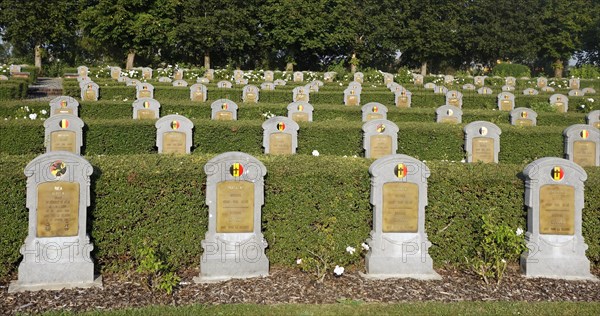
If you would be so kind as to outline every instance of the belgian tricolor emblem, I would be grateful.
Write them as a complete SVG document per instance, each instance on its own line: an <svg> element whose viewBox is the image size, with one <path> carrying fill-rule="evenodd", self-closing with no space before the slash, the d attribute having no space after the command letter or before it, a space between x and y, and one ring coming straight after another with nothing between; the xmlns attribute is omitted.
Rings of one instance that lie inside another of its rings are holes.
<svg viewBox="0 0 600 316"><path fill-rule="evenodd" d="M450 116L454 115L453 114L453 110L452 109L448 109L447 111L447 115Z"/></svg>
<svg viewBox="0 0 600 316"><path fill-rule="evenodd" d="M67 106L67 102L66 100L62 100L60 103L60 107L62 108L66 108Z"/></svg>
<svg viewBox="0 0 600 316"><path fill-rule="evenodd" d="M59 126L64 129L68 128L69 124L69 121L67 119L63 119L59 122Z"/></svg>
<svg viewBox="0 0 600 316"><path fill-rule="evenodd" d="M303 105L298 105L298 108L297 108L299 112L302 112L304 108Z"/></svg>
<svg viewBox="0 0 600 316"><path fill-rule="evenodd" d="M379 124L378 126L377 124L376 130L378 133L382 133L384 132L386 127L385 126L384 124Z"/></svg>
<svg viewBox="0 0 600 316"><path fill-rule="evenodd" d="M228 108L228 104L227 103L223 103L221 107L223 111L224 110L227 110Z"/></svg>
<svg viewBox="0 0 600 316"><path fill-rule="evenodd" d="M586 139L589 137L589 131L587 130L582 130L580 133L581 138Z"/></svg>
<svg viewBox="0 0 600 316"><path fill-rule="evenodd" d="M66 170L66 166L62 161L58 160L51 164L50 169L51 174L55 176L55 177L59 177L65 174Z"/></svg>
<svg viewBox="0 0 600 316"><path fill-rule="evenodd" d="M278 131L282 131L285 130L286 127L284 123L283 122L279 122L277 125L277 129Z"/></svg>
<svg viewBox="0 0 600 316"><path fill-rule="evenodd" d="M378 108L377 106L373 106L372 111L373 113L377 113L379 109Z"/></svg>
<svg viewBox="0 0 600 316"><path fill-rule="evenodd" d="M143 106L145 108L149 108L150 106L150 105L149 101L144 101Z"/></svg>
<svg viewBox="0 0 600 316"><path fill-rule="evenodd" d="M395 176L399 178L404 178L407 174L407 167L405 164L401 163L399 163L394 169Z"/></svg>
<svg viewBox="0 0 600 316"><path fill-rule="evenodd" d="M556 166L552 169L551 174L551 176L554 181L559 181L563 179L564 177L564 169L558 166Z"/></svg>
<svg viewBox="0 0 600 316"><path fill-rule="evenodd" d="M233 163L230 168L230 172L233 177L239 177L243 174L244 170L243 165L239 163Z"/></svg>
<svg viewBox="0 0 600 316"><path fill-rule="evenodd" d="M180 125L180 123L176 120L175 120L171 122L171 127L174 131L175 130L179 129Z"/></svg>
<svg viewBox="0 0 600 316"><path fill-rule="evenodd" d="M524 112L521 112L521 117L523 118L527 118L528 117L528 113L526 111L522 111Z"/></svg>
<svg viewBox="0 0 600 316"><path fill-rule="evenodd" d="M488 130L487 129L486 127L481 127L479 130L480 135L484 136L487 135Z"/></svg>

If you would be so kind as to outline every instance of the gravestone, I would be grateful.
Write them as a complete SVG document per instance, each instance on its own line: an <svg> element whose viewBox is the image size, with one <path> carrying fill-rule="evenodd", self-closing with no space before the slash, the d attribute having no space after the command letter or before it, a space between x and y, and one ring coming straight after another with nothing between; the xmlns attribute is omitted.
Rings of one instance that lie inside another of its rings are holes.
<svg viewBox="0 0 600 316"><path fill-rule="evenodd" d="M313 122L313 115L314 107L309 103L305 101L297 101L291 103L287 105L288 114L288 118L289 118L296 122Z"/></svg>
<svg viewBox="0 0 600 316"><path fill-rule="evenodd" d="M89 82L82 86L81 89L81 97L82 101L97 101L99 97L99 85L93 82Z"/></svg>
<svg viewBox="0 0 600 316"><path fill-rule="evenodd" d="M77 69L78 76L81 77L88 77L89 69L88 67L84 66L79 66Z"/></svg>
<svg viewBox="0 0 600 316"><path fill-rule="evenodd" d="M502 86L502 91L506 92L510 92L515 91L515 87L513 86L506 85Z"/></svg>
<svg viewBox="0 0 600 316"><path fill-rule="evenodd" d="M123 76L122 76L117 79L117 82L121 83L125 82L127 86L129 86L129 82L132 80L130 78Z"/></svg>
<svg viewBox="0 0 600 316"><path fill-rule="evenodd" d="M154 86L151 84L144 82L138 82L136 85L136 99L145 98L153 98L154 96Z"/></svg>
<svg viewBox="0 0 600 316"><path fill-rule="evenodd" d="M383 75L383 84L387 86L389 84L393 82L394 82L394 76L392 74L384 72Z"/></svg>
<svg viewBox="0 0 600 316"><path fill-rule="evenodd" d="M485 76L475 76L474 79L474 85L476 86L480 86L480 87L485 85Z"/></svg>
<svg viewBox="0 0 600 316"><path fill-rule="evenodd" d="M413 80L415 85L423 85L424 83L424 76L419 74L414 74L413 76Z"/></svg>
<svg viewBox="0 0 600 316"><path fill-rule="evenodd" d="M577 164L582 167L596 166L600 166L600 131L596 128L586 124L575 124L566 128L563 133L564 138L565 158Z"/></svg>
<svg viewBox="0 0 600 316"><path fill-rule="evenodd" d="M303 73L298 71L299 72L294 72L293 75L293 81L296 82L303 82L304 80Z"/></svg>
<svg viewBox="0 0 600 316"><path fill-rule="evenodd" d="M286 85L286 81L281 79L278 79L274 81L275 86L284 86Z"/></svg>
<svg viewBox="0 0 600 316"><path fill-rule="evenodd" d="M569 79L569 88L573 90L579 90L580 88L580 79L578 78L573 78Z"/></svg>
<svg viewBox="0 0 600 316"><path fill-rule="evenodd" d="M59 290L65 288L79 288L102 287L102 278L94 276L94 265L90 254L94 248L86 231L87 225L87 208L91 202L90 185L90 176L93 172L93 167L80 155L62 151L56 151L38 156L25 167L25 173L27 177L26 206L29 210L28 234L20 251L23 257L18 269L18 279L10 284L8 292L16 292L46 290Z"/></svg>
<svg viewBox="0 0 600 316"><path fill-rule="evenodd" d="M224 80L217 82L217 87L220 88L232 88L232 83L228 81Z"/></svg>
<svg viewBox="0 0 600 316"><path fill-rule="evenodd" d="M527 208L527 230L525 237L528 249L520 257L521 272L527 277L537 277L576 280L598 280L590 272L590 263L585 254L588 247L582 234L582 210L584 206L584 182L587 178L586 172L578 165L568 160L552 157L546 157L534 161L524 168L523 173L525 177L525 204Z"/></svg>
<svg viewBox="0 0 600 316"><path fill-rule="evenodd" d="M476 86L472 84L466 84L462 86L463 91L464 90L468 90L473 91L471 90L476 90Z"/></svg>
<svg viewBox="0 0 600 316"><path fill-rule="evenodd" d="M513 87L516 86L516 78L509 76L505 78L505 85Z"/></svg>
<svg viewBox="0 0 600 316"><path fill-rule="evenodd" d="M305 90L306 88L309 92L310 93L317 92L319 91L319 87L318 83L313 81L314 82L308 83L310 84L305 85Z"/></svg>
<svg viewBox="0 0 600 316"><path fill-rule="evenodd" d="M244 78L240 79L236 79L235 82L238 85L246 85L248 84L248 80Z"/></svg>
<svg viewBox="0 0 600 316"><path fill-rule="evenodd" d="M219 155L207 162L203 169L207 175L206 186L206 203L208 207L208 229L201 243L203 250L201 259L199 276L194 278L194 282L198 283L222 281L234 278L246 278L262 276L267 276L269 271L269 261L265 253L265 249L268 245L262 233L261 226L261 207L264 203L264 177L267 171L263 163L252 156L239 152L228 152Z"/></svg>
<svg viewBox="0 0 600 316"><path fill-rule="evenodd" d="M134 101L132 105L133 109L133 119L149 119L153 120L159 118L160 104L157 100L150 98L141 98Z"/></svg>
<svg viewBox="0 0 600 316"><path fill-rule="evenodd" d="M598 129L600 129L600 110L596 110L589 112L586 116L586 120L587 124L592 126Z"/></svg>
<svg viewBox="0 0 600 316"><path fill-rule="evenodd" d="M298 142L297 135L299 128L298 124L293 120L287 117L279 116L268 118L262 125L263 131L263 146L265 154L278 155L288 155L295 154Z"/></svg>
<svg viewBox="0 0 600 316"><path fill-rule="evenodd" d="M551 106L555 107L559 113L566 113L568 110L568 97L561 94L555 94L550 97L549 101Z"/></svg>
<svg viewBox="0 0 600 316"><path fill-rule="evenodd" d="M395 105L400 108L409 108L411 107L412 97L412 93L406 89L402 89L400 92L396 92L395 95Z"/></svg>
<svg viewBox="0 0 600 316"><path fill-rule="evenodd" d="M148 80L152 79L153 74L153 70L152 69L148 67L143 67L141 71L142 71L142 79Z"/></svg>
<svg viewBox="0 0 600 316"><path fill-rule="evenodd" d="M353 81L349 83L347 89L356 90L356 93L359 94L361 93L362 89L362 84L356 81Z"/></svg>
<svg viewBox="0 0 600 316"><path fill-rule="evenodd" d="M357 92L357 90L348 88L344 90L344 104L348 106L356 106L360 105L360 91Z"/></svg>
<svg viewBox="0 0 600 316"><path fill-rule="evenodd" d="M191 101L206 102L207 98L207 88L205 85L196 83L190 87L190 97Z"/></svg>
<svg viewBox="0 0 600 316"><path fill-rule="evenodd" d="M462 101L463 96L461 92L454 90L450 91L449 91L445 94L446 98L446 105L451 105L460 108L462 108L463 99Z"/></svg>
<svg viewBox="0 0 600 316"><path fill-rule="evenodd" d="M274 80L274 72L272 71L265 71L264 74L264 80L267 82L273 82Z"/></svg>
<svg viewBox="0 0 600 316"><path fill-rule="evenodd" d="M117 80L121 77L121 71L122 71L120 67L110 67L110 71L111 77L112 79Z"/></svg>
<svg viewBox="0 0 600 316"><path fill-rule="evenodd" d="M244 72L241 70L234 70L234 81L236 81L236 82L243 79L244 76Z"/></svg>
<svg viewBox="0 0 600 316"><path fill-rule="evenodd" d="M69 114L57 114L50 117L44 121L45 135L45 144L46 152L63 151L67 151L76 154L80 154L83 141L83 129L84 123L79 117Z"/></svg>
<svg viewBox="0 0 600 316"><path fill-rule="evenodd" d="M174 81L171 78L167 77L159 77L158 80L158 82L165 83L171 83Z"/></svg>
<svg viewBox="0 0 600 316"><path fill-rule="evenodd" d="M462 111L460 108L450 105L444 105L436 108L436 122L441 123L458 124L462 123Z"/></svg>
<svg viewBox="0 0 600 316"><path fill-rule="evenodd" d="M488 87L482 87L477 90L478 94L492 94L493 92L493 90Z"/></svg>
<svg viewBox="0 0 600 316"><path fill-rule="evenodd" d="M198 77L200 78L197 78L196 82L201 84L205 84L205 85L211 82L210 81L208 78L202 77Z"/></svg>
<svg viewBox="0 0 600 316"><path fill-rule="evenodd" d="M325 72L324 74L324 78L323 78L325 82L333 82L336 76L336 73L334 72Z"/></svg>
<svg viewBox="0 0 600 316"><path fill-rule="evenodd" d="M237 115L238 105L234 102L230 100L226 99L221 99L214 101L211 105L211 120L237 120Z"/></svg>
<svg viewBox="0 0 600 316"><path fill-rule="evenodd" d="M386 106L380 103L376 102L371 102L366 104L361 108L362 112L362 121L365 122L373 120L382 119L387 120L387 114L388 110Z"/></svg>
<svg viewBox="0 0 600 316"><path fill-rule="evenodd" d="M214 80L214 69L207 69L204 74L204 78L208 79L209 80Z"/></svg>
<svg viewBox="0 0 600 316"><path fill-rule="evenodd" d="M441 94L445 95L447 94L449 90L446 87L442 86L435 86L434 89L434 93L437 94Z"/></svg>
<svg viewBox="0 0 600 316"><path fill-rule="evenodd" d="M21 71L21 67L22 66L18 65L11 64L9 67L9 73L12 75L16 73L20 73Z"/></svg>
<svg viewBox="0 0 600 316"><path fill-rule="evenodd" d="M93 82L89 77L79 77L77 78L80 88L81 89L85 88L86 84Z"/></svg>
<svg viewBox="0 0 600 316"><path fill-rule="evenodd" d="M583 89L582 88L582 92L585 94L595 94L596 92L594 88L588 87Z"/></svg>
<svg viewBox="0 0 600 316"><path fill-rule="evenodd" d="M188 154L191 152L192 140L192 131L194 124L186 117L179 115L168 115L159 119L155 124L156 130L157 128L156 144L159 154Z"/></svg>
<svg viewBox="0 0 600 316"><path fill-rule="evenodd" d="M399 84L395 82L392 82L386 85L386 86L391 92L395 92L399 91L400 90L398 89L403 87Z"/></svg>
<svg viewBox="0 0 600 316"><path fill-rule="evenodd" d="M309 102L309 90L302 86L298 87L295 87L293 90L293 102L303 101L305 102Z"/></svg>
<svg viewBox="0 0 600 316"><path fill-rule="evenodd" d="M139 80L135 79L131 79L127 78L126 81L126 85L129 86L135 86L137 90L137 86L141 84L141 82Z"/></svg>
<svg viewBox="0 0 600 316"><path fill-rule="evenodd" d="M537 126L537 114L533 109L522 107L513 109L510 113L510 119L511 125L516 126Z"/></svg>
<svg viewBox="0 0 600 316"><path fill-rule="evenodd" d="M179 80L183 80L184 74L184 70L182 69L177 69L174 73L173 78L175 81ZM187 82L186 85L187 87Z"/></svg>
<svg viewBox="0 0 600 316"><path fill-rule="evenodd" d="M430 89L435 91L436 87L436 85L434 83L430 82L428 84L427 82L424 86L425 89Z"/></svg>
<svg viewBox="0 0 600 316"><path fill-rule="evenodd" d="M543 77L539 77L537 80L537 87L541 89L542 88L546 87L547 85L547 80L548 82L547 78Z"/></svg>
<svg viewBox="0 0 600 316"><path fill-rule="evenodd" d="M571 90L568 92L568 96L583 96L586 94L581 90Z"/></svg>
<svg viewBox="0 0 600 316"><path fill-rule="evenodd" d="M492 123L483 121L476 121L468 124L464 127L465 137L465 147L467 155L467 162L472 163L480 161L486 163L498 163L498 154L500 150L500 143L499 138L501 131L499 127Z"/></svg>
<svg viewBox="0 0 600 316"><path fill-rule="evenodd" d="M0 81L6 81L10 79L5 75L0 75Z"/></svg>
<svg viewBox="0 0 600 316"><path fill-rule="evenodd" d="M259 90L256 86L252 85L248 85L243 88L242 95L242 99L244 103L258 103L259 97Z"/></svg>
<svg viewBox="0 0 600 316"><path fill-rule="evenodd" d="M428 252L431 243L428 239L425 230L425 208L428 204L427 193L427 179L430 175L430 169L422 162L407 155L395 154L378 159L372 163L369 169L371 176L371 193L370 202L373 206L373 227L367 242L369 250L365 258L366 273L363 277L376 279L397 278L411 278L427 280L438 280L442 278L433 270L433 262Z"/></svg>
<svg viewBox="0 0 600 316"><path fill-rule="evenodd" d="M184 80L176 80L172 82L172 85L175 87L186 87L188 86L188 82Z"/></svg>
<svg viewBox="0 0 600 316"><path fill-rule="evenodd" d="M270 91L276 90L275 89L275 84L272 82L263 82L260 87L261 90Z"/></svg>
<svg viewBox="0 0 600 316"><path fill-rule="evenodd" d="M523 94L526 95L538 95L539 93L536 89L530 88L523 90Z"/></svg>
<svg viewBox="0 0 600 316"><path fill-rule="evenodd" d="M553 92L556 90L552 87L547 86L540 89L542 90L540 91L545 92Z"/></svg>
<svg viewBox="0 0 600 316"><path fill-rule="evenodd" d="M444 84L453 84L454 78L452 75L445 75L444 78Z"/></svg>
<svg viewBox="0 0 600 316"><path fill-rule="evenodd" d="M497 99L497 105L499 110L502 111L510 111L514 109L515 105L515 97L512 93L508 92L503 92L498 94Z"/></svg>
<svg viewBox="0 0 600 316"><path fill-rule="evenodd" d="M319 87L323 87L324 85L324 83L322 81L318 80L314 80L310 83L314 83Z"/></svg>
<svg viewBox="0 0 600 316"><path fill-rule="evenodd" d="M392 154L396 154L398 146L398 141L397 141L399 129L395 123L385 119L376 119L364 123L362 127L363 133L363 148L365 151L365 157L376 159Z"/></svg>
<svg viewBox="0 0 600 316"><path fill-rule="evenodd" d="M55 98L50 101L50 117L59 114L70 114L78 117L78 112L79 102L73 98L69 96L60 96Z"/></svg>
<svg viewBox="0 0 600 316"><path fill-rule="evenodd" d="M364 74L361 72L355 72L353 78L353 80L361 84L365 83L364 82Z"/></svg>

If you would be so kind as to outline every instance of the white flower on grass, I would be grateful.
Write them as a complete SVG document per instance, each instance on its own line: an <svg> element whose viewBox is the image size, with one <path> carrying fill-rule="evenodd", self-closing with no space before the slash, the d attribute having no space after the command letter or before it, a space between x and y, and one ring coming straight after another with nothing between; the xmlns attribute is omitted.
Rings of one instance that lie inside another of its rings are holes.
<svg viewBox="0 0 600 316"><path fill-rule="evenodd" d="M583 105L582 103L580 106L581 109L584 109L585 107L584 103Z"/></svg>
<svg viewBox="0 0 600 316"><path fill-rule="evenodd" d="M370 249L369 245L363 242L361 245L364 250L367 251Z"/></svg>
<svg viewBox="0 0 600 316"><path fill-rule="evenodd" d="M312 153L313 156L319 156L320 154L317 150L313 150Z"/></svg>
<svg viewBox="0 0 600 316"><path fill-rule="evenodd" d="M298 265L302 264L302 259L297 259L296 262L297 266Z"/></svg>
<svg viewBox="0 0 600 316"><path fill-rule="evenodd" d="M518 236L522 235L524 231L523 230L523 229L519 227L518 229L517 227L516 234Z"/></svg>
<svg viewBox="0 0 600 316"><path fill-rule="evenodd" d="M500 260L503 262L501 263L506 263L506 260L504 259Z"/></svg>
<svg viewBox="0 0 600 316"><path fill-rule="evenodd" d="M462 158L461 163L465 163L466 161L467 160L463 159Z"/></svg>
<svg viewBox="0 0 600 316"><path fill-rule="evenodd" d="M36 113L33 113L29 114L29 118L32 120L35 120L37 118L37 114Z"/></svg>
<svg viewBox="0 0 600 316"><path fill-rule="evenodd" d="M124 101L124 102L129 100L127 99L129 98L126 98L122 100Z"/></svg>
<svg viewBox="0 0 600 316"><path fill-rule="evenodd" d="M593 104L594 100L593 98L588 98L587 100L588 102L592 102Z"/></svg>
<svg viewBox="0 0 600 316"><path fill-rule="evenodd" d="M356 250L354 247L348 246L346 249L347 252L352 255Z"/></svg>
<svg viewBox="0 0 600 316"><path fill-rule="evenodd" d="M47 113L47 111L43 109L40 111L41 114L46 115Z"/></svg>
<svg viewBox="0 0 600 316"><path fill-rule="evenodd" d="M341 266L336 265L334 269L334 271L333 271L336 276L341 276L344 272L344 267L339 267Z"/></svg>

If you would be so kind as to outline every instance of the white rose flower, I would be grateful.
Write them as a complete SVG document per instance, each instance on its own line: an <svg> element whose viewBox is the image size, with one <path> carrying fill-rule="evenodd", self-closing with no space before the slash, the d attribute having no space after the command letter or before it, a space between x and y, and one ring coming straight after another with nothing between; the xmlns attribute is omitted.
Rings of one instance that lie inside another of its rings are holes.
<svg viewBox="0 0 600 316"><path fill-rule="evenodd" d="M523 229L519 227L518 229L517 227L516 234L518 236L522 235L524 231L523 230Z"/></svg>
<svg viewBox="0 0 600 316"><path fill-rule="evenodd" d="M296 262L296 264L299 264L297 265L302 264L302 259L297 259Z"/></svg>
<svg viewBox="0 0 600 316"><path fill-rule="evenodd" d="M41 114L46 115L47 113L47 111L43 109L40 111Z"/></svg>
<svg viewBox="0 0 600 316"><path fill-rule="evenodd" d="M348 246L346 249L347 252L352 255L356 250L354 247Z"/></svg>
<svg viewBox="0 0 600 316"><path fill-rule="evenodd" d="M29 118L32 120L35 120L37 118L37 114L36 113L33 113L29 114Z"/></svg>
<svg viewBox="0 0 600 316"><path fill-rule="evenodd" d="M367 251L370 249L369 245L363 242L361 245L364 250Z"/></svg>
<svg viewBox="0 0 600 316"><path fill-rule="evenodd" d="M317 150L313 150L312 153L313 156L319 156L320 154Z"/></svg>
<svg viewBox="0 0 600 316"><path fill-rule="evenodd" d="M341 266L336 265L333 272L334 272L335 275L338 276L342 275L344 272L344 267L339 267Z"/></svg>

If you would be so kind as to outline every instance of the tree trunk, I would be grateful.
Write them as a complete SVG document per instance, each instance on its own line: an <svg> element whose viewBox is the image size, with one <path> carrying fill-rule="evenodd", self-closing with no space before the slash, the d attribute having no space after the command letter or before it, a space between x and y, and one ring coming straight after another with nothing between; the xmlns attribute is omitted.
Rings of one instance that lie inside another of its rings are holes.
<svg viewBox="0 0 600 316"><path fill-rule="evenodd" d="M293 72L293 64L292 62L288 62L286 65L286 71Z"/></svg>
<svg viewBox="0 0 600 316"><path fill-rule="evenodd" d="M133 69L135 56L135 51L129 51L128 55L127 56L126 69L129 70Z"/></svg>
<svg viewBox="0 0 600 316"><path fill-rule="evenodd" d="M423 61L425 62L422 62L421 67L421 75L424 76L426 75L427 71L427 61Z"/></svg>
<svg viewBox="0 0 600 316"><path fill-rule="evenodd" d="M42 65L41 49L40 45L36 45L34 51L35 49L35 55L34 62L35 66L37 69L41 69Z"/></svg>
<svg viewBox="0 0 600 316"><path fill-rule="evenodd" d="M357 67L355 61L357 60L356 57L356 53L353 53L351 59L351 73L353 74L357 71Z"/></svg>
<svg viewBox="0 0 600 316"><path fill-rule="evenodd" d="M563 68L563 63L560 59L556 59L554 65L554 77L557 78L562 78L562 74L564 67Z"/></svg>
<svg viewBox="0 0 600 316"><path fill-rule="evenodd" d="M206 70L210 69L210 55L208 51L205 51L204 56L204 67Z"/></svg>

